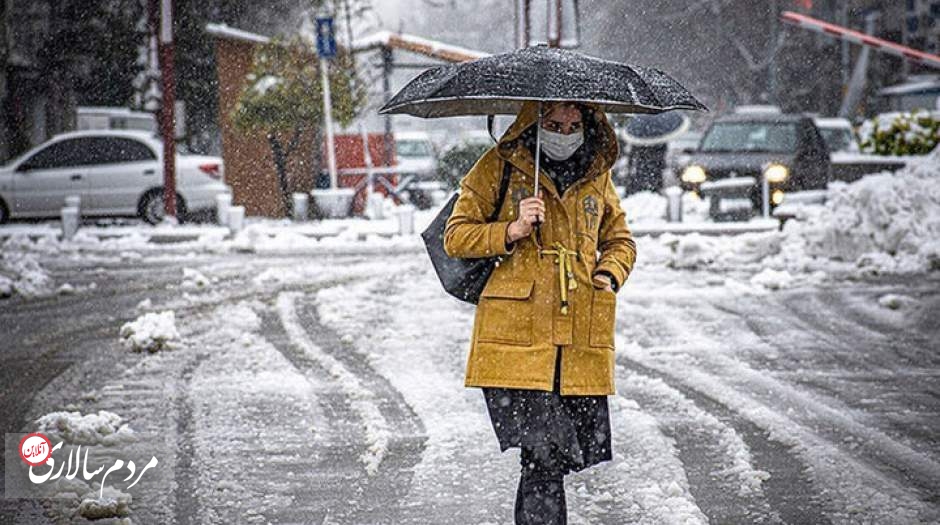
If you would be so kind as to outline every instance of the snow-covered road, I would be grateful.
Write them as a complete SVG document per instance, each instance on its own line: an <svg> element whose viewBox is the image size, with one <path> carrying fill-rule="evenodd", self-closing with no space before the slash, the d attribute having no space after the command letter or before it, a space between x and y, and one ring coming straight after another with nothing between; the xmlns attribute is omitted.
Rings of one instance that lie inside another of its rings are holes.
<svg viewBox="0 0 940 525"><path fill-rule="evenodd" d="M422 251L393 255L174 255L144 259L44 260L57 282L69 282L79 291L73 296L0 302L4 341L14 342L0 353L4 433L26 430L34 419L53 411L111 412L120 416L137 435L121 452L158 457L160 464L131 489L130 518L137 523L510 524L518 465L517 452L499 453L479 391L461 387L473 310L442 294ZM570 522L583 524L932 523L940 519L940 359L936 341L940 331L940 283L936 276L807 279L777 292L752 282L747 272L730 270L717 274L649 265L639 267L618 301L618 395L611 398L615 461L568 478ZM179 337L166 351L134 353L117 340L120 325L145 313L174 310ZM32 523L69 518L80 502L73 497L43 502L3 500L2 523Z"/></svg>

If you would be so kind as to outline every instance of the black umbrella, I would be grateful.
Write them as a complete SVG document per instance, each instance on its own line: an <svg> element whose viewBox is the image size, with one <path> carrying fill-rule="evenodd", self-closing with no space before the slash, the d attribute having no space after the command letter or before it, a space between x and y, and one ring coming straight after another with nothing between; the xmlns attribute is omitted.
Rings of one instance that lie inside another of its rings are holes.
<svg viewBox="0 0 940 525"><path fill-rule="evenodd" d="M686 116L676 112L665 112L654 115L638 115L630 119L625 128L624 133L626 141L632 144L646 146L664 144L688 130L690 123Z"/></svg>
<svg viewBox="0 0 940 525"><path fill-rule="evenodd" d="M525 100L592 102L608 113L657 113L673 109L706 110L704 106L676 81L658 69L633 66L587 56L573 51L543 46L534 46L528 48L466 62L435 67L420 74L397 93L379 112L383 114L407 114L425 118L474 115L517 114Z"/></svg>
<svg viewBox="0 0 940 525"><path fill-rule="evenodd" d="M517 114L525 101L570 101L596 104L602 111L614 113L658 113L674 109L707 110L682 85L658 69L633 66L587 56L573 51L543 46L534 46L512 52L495 55L467 62L436 67L423 72L410 82L380 109L381 114L408 114L424 118L475 115ZM537 174L539 169L540 133L537 125L535 158ZM534 191L538 196L537 176Z"/></svg>

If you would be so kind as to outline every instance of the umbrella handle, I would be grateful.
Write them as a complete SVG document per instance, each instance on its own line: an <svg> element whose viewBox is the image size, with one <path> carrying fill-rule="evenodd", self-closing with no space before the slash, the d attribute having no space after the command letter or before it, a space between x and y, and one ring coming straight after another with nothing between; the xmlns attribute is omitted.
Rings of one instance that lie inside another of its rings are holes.
<svg viewBox="0 0 940 525"><path fill-rule="evenodd" d="M535 166L534 177L534 184L533 195L538 199L540 195L539 186L540 158L541 127L543 115L543 104L541 99L538 104L538 116L536 124ZM542 245L541 238L541 220L534 223L535 228L534 235L536 245L540 250Z"/></svg>
<svg viewBox="0 0 940 525"><path fill-rule="evenodd" d="M543 105L542 101L539 101L538 106L538 116L536 126L535 162L534 183L533 195L538 198L540 193L539 190L540 156L541 128L543 113Z"/></svg>

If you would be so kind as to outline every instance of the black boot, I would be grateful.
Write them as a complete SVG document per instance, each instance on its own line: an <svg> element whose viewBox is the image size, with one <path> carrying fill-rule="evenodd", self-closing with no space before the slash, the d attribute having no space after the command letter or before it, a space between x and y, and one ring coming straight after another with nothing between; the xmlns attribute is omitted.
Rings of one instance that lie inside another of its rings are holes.
<svg viewBox="0 0 940 525"><path fill-rule="evenodd" d="M517 492L515 506L515 525L567 525L567 513L564 483L564 472L559 466L554 454L549 454L550 449L541 447L534 449L524 447L522 453L522 471Z"/></svg>

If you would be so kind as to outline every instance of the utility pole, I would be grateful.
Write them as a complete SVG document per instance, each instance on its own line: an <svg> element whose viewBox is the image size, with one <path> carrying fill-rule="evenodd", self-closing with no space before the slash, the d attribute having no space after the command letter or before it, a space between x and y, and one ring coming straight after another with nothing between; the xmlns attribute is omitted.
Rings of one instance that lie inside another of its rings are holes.
<svg viewBox="0 0 940 525"><path fill-rule="evenodd" d="M772 53L768 69L768 93L769 103L776 105L778 104L777 89L778 80L777 75L777 57L779 50L777 46L779 26L778 17L778 5L777 0L771 0L770 5L770 13L769 20L771 24L771 45Z"/></svg>
<svg viewBox="0 0 940 525"><path fill-rule="evenodd" d="M531 0L515 0L515 27L516 45L517 49L522 49L529 46L531 36L530 28L531 26Z"/></svg>
<svg viewBox="0 0 940 525"><path fill-rule="evenodd" d="M580 43L580 12L578 0L544 0L545 28L545 41L549 47L578 47ZM516 48L521 49L527 47L531 44L532 10L531 5L533 0L515 0L514 7L515 27L514 31ZM569 6L568 12L573 15L573 19L569 22L570 28L573 32L573 38L565 40L565 9L565 5Z"/></svg>
<svg viewBox="0 0 940 525"><path fill-rule="evenodd" d="M561 48L561 42L563 31L563 22L562 17L563 13L562 4L562 0L548 0L547 11L547 21L546 26L547 36L546 40L549 47Z"/></svg>
<svg viewBox="0 0 940 525"><path fill-rule="evenodd" d="M164 203L165 217L175 220L177 215L176 202L175 161L175 130L174 119L175 97L174 57L172 15L172 0L151 0L151 13L155 15L159 10L159 30L158 47L162 85L162 106L160 112L160 128L163 141L164 189ZM155 8L159 1L159 9Z"/></svg>

